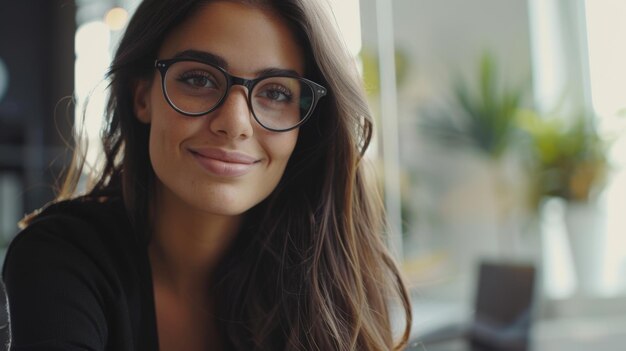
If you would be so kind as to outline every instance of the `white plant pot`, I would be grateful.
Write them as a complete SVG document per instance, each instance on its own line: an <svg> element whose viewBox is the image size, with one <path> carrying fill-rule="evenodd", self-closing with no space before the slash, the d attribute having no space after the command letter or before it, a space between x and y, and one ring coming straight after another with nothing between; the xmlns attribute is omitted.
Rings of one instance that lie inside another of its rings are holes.
<svg viewBox="0 0 626 351"><path fill-rule="evenodd" d="M600 207L596 202L586 202L584 203L568 202L565 208L564 215L564 222L568 237L573 267L577 283L577 293L586 296L596 295L600 287L602 274L602 250L605 233L605 217Z"/></svg>

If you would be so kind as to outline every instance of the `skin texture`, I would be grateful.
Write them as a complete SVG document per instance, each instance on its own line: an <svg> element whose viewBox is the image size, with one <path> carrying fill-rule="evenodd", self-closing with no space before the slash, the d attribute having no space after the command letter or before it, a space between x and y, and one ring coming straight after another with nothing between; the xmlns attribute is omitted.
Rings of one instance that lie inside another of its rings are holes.
<svg viewBox="0 0 626 351"><path fill-rule="evenodd" d="M155 229L149 250L153 274L157 320L161 350L186 350L219 349L211 312L213 308L207 284L212 269L237 232L241 215L267 197L275 188L283 174L298 137L298 129L281 133L267 131L254 120L246 102L247 90L241 86L234 86L222 106L204 117L188 117L178 113L167 104L162 92L160 75L156 70L152 80L138 82L135 89L134 106L137 118L150 126L149 154L157 180L157 192L153 210ZM158 59L168 59L185 50L203 51L221 57L227 65L226 70L234 75L246 78L256 78L262 70L273 68L291 70L304 74L304 62L301 50L286 24L270 12L238 3L214 2L202 7L167 35L158 54ZM242 154L253 160L243 175L234 175L218 171L235 166L197 157L197 150L217 150ZM202 166L208 162L212 167Z"/></svg>
<svg viewBox="0 0 626 351"><path fill-rule="evenodd" d="M136 110L138 118L145 123L151 123L150 144L150 158L157 177L165 189L184 202L197 209L221 215L239 215L266 198L276 186L296 143L298 132L274 133L264 129L254 121L246 103L246 88L239 86L233 87L227 99L220 108L206 116L197 118L183 116L172 109L164 99L160 83L160 77L156 72L151 85L138 87ZM286 25L268 13L239 4L220 2L209 5L173 31L166 39L159 53L159 58L169 58L180 52L191 49L209 52L224 58L228 65L227 69L231 74L254 79L260 71L267 68L291 69L303 74L303 61L300 51ZM258 161L253 171L241 177L227 178L212 175L201 169L188 150L202 147L211 147L242 152L254 158ZM216 16L223 9L225 16Z"/></svg>

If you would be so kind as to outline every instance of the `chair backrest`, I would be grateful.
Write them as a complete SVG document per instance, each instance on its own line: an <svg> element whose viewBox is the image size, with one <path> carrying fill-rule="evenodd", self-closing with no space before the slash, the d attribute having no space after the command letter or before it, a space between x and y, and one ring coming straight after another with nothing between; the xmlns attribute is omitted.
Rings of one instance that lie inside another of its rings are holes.
<svg viewBox="0 0 626 351"><path fill-rule="evenodd" d="M533 311L535 290L536 270L533 265L497 262L482 262L479 267L478 280L475 299L475 310L474 319L469 332L470 344L482 350L517 351L527 351Z"/></svg>

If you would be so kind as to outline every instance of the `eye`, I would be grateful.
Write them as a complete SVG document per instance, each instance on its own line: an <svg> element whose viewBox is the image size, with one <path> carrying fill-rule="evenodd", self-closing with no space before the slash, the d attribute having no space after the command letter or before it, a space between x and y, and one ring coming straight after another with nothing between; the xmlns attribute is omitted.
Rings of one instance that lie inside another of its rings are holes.
<svg viewBox="0 0 626 351"><path fill-rule="evenodd" d="M288 103L288 102L292 101L292 94L290 90L284 86L276 84L272 84L262 87L257 95L256 93L256 97L262 97L274 102Z"/></svg>
<svg viewBox="0 0 626 351"><path fill-rule="evenodd" d="M177 80L191 87L196 88L219 88L216 80L211 73L204 71L190 71L184 73L179 76Z"/></svg>

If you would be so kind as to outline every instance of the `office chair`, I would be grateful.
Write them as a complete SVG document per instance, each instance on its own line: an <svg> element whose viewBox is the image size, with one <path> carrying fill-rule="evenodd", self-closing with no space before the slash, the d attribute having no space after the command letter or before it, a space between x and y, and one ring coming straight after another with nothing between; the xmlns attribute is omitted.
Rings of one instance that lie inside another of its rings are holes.
<svg viewBox="0 0 626 351"><path fill-rule="evenodd" d="M519 264L496 262L482 262L479 266L473 318L469 324L465 323L451 324L415 339L406 351L527 351L532 318L536 273L534 266L527 264Z"/></svg>

